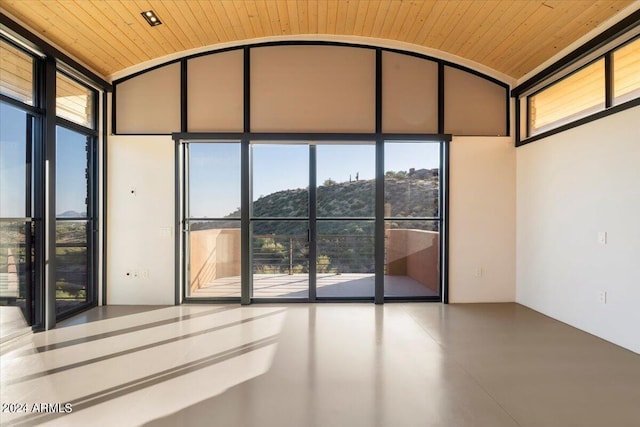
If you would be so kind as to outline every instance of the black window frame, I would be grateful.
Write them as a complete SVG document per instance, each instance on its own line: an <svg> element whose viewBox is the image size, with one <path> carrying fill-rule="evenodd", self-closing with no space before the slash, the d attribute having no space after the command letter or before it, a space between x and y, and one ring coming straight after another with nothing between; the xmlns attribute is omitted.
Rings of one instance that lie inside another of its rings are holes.
<svg viewBox="0 0 640 427"><path fill-rule="evenodd" d="M515 146L519 147L548 137L599 119L640 105L640 96L614 105L614 93L613 86L614 74L613 53L627 44L640 39L637 29L640 25L640 10L638 10L573 51L567 55L511 90L511 97L515 98ZM605 104L604 108L596 112L534 135L529 134L531 127L531 115L529 109L529 97L541 92L591 64L602 59L605 61L605 70L603 78L605 79ZM586 60L586 62L565 75L566 70ZM521 104L521 100L525 101L524 112ZM523 121L525 126L523 135ZM633 31L637 33L630 36ZM597 53L604 49L603 53Z"/></svg>
<svg viewBox="0 0 640 427"><path fill-rule="evenodd" d="M106 93L113 90L112 85L104 79L5 15L0 14L0 42L8 44L28 54L33 58L33 75L34 105L28 105L0 93L0 101L28 112L34 118L33 135L32 189L33 205L32 217L34 254L32 295L33 299L33 310L29 320L34 331L53 329L58 321L94 306L98 303L97 289L100 267L104 267L106 260L106 222L103 218L106 211L106 201L103 196L106 192L107 131L106 127L107 111ZM91 303L60 316L56 316L55 299L55 255L55 230L56 216L53 208L55 204L55 149L56 129L58 125L91 135L94 152L90 166L93 183L90 193L95 210L94 223L92 230L96 255L92 257L91 265L94 287L91 291ZM94 128L90 129L56 117L56 74L59 69L67 75L94 90L93 120ZM101 275L102 285L102 302L106 305L106 269L102 269Z"/></svg>
<svg viewBox="0 0 640 427"><path fill-rule="evenodd" d="M99 91L65 70L58 67L56 71L56 76L60 74L89 90L92 94L92 119L93 127L87 127L55 115L55 129L61 128L75 132L87 138L88 159L87 166L87 177L88 181L87 196L87 211L85 217L79 218L61 219L56 215L52 238L55 245L56 233L56 228L59 221L86 221L87 227L87 267L88 271L86 295L86 302L79 304L71 309L56 314L56 322L66 319L86 310L97 306L98 302L99 261L98 257L99 253L98 243L99 239L99 194L98 183L99 179L98 172L99 105ZM55 144L59 143L56 138Z"/></svg>

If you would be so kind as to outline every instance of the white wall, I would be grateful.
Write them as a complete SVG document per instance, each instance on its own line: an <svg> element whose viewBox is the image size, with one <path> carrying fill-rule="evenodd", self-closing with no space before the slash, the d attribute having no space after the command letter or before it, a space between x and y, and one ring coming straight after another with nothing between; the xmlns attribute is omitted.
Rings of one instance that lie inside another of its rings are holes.
<svg viewBox="0 0 640 427"><path fill-rule="evenodd" d="M174 304L174 295L174 198L174 143L170 136L120 136L110 135L108 140L107 199L107 304L149 305ZM136 271L139 277L132 277ZM135 195L130 194L135 189Z"/></svg>
<svg viewBox="0 0 640 427"><path fill-rule="evenodd" d="M517 150L517 302L634 351L640 354L640 107L636 107L524 146ZM598 243L598 232L607 232L607 244ZM606 291L606 304L599 300L601 291Z"/></svg>
<svg viewBox="0 0 640 427"><path fill-rule="evenodd" d="M511 302L515 300L515 213L516 205L515 182L515 161L516 151L512 137L454 137L451 143L450 170L449 277L450 303L473 302ZM477 269L481 269L481 274L477 277Z"/></svg>

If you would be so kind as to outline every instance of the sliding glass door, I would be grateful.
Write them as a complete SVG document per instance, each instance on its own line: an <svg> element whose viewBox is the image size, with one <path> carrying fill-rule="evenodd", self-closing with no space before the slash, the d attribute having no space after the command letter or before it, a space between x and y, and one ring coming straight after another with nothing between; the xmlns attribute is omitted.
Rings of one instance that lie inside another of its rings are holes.
<svg viewBox="0 0 640 427"><path fill-rule="evenodd" d="M183 291L186 298L202 300L283 301L352 300L397 299L441 300L442 260L443 189L441 182L444 147L441 142L409 141L392 141L244 142L184 142L184 253L186 258Z"/></svg>
<svg viewBox="0 0 640 427"><path fill-rule="evenodd" d="M186 283L185 296L189 298L210 299L239 299L241 295L241 149L240 142L210 142L188 144L185 151L187 188L185 208L186 218L185 228L188 232L186 251Z"/></svg>
<svg viewBox="0 0 640 427"><path fill-rule="evenodd" d="M309 298L310 248L310 235L309 146L305 144L251 144L251 180L252 184L250 213L251 249L251 281L253 298Z"/></svg>
<svg viewBox="0 0 640 427"><path fill-rule="evenodd" d="M317 298L373 298L375 293L375 189L376 185L375 160L375 143L363 143L361 144L319 144L315 147L316 151L317 200L316 207L316 242L317 246L316 267Z"/></svg>
<svg viewBox="0 0 640 427"><path fill-rule="evenodd" d="M384 151L384 203L385 256L384 295L388 298L427 297L440 297L441 271L440 254L441 240L440 236L441 226L441 144L420 142L385 142Z"/></svg>

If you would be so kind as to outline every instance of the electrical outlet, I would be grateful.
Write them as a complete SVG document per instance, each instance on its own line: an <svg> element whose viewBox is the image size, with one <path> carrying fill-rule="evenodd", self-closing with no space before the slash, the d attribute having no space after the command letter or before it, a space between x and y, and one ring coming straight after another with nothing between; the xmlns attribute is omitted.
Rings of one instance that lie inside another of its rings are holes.
<svg viewBox="0 0 640 427"><path fill-rule="evenodd" d="M483 273L483 271L482 267L476 267L474 271L474 276L478 278L482 277Z"/></svg>
<svg viewBox="0 0 640 427"><path fill-rule="evenodd" d="M607 302L607 292L605 291L600 291L599 294L599 299L601 303L606 304Z"/></svg>
<svg viewBox="0 0 640 427"><path fill-rule="evenodd" d="M607 243L607 232L598 232L597 237L597 242L600 244L606 245Z"/></svg>
<svg viewBox="0 0 640 427"><path fill-rule="evenodd" d="M141 276L144 280L145 279L149 278L149 270L145 269L141 271Z"/></svg>

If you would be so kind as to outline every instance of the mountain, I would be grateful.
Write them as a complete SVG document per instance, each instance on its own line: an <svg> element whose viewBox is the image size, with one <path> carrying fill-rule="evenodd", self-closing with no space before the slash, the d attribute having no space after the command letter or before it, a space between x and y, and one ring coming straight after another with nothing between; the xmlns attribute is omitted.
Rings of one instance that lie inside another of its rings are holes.
<svg viewBox="0 0 640 427"><path fill-rule="evenodd" d="M401 222L403 228L419 226L411 217L438 217L439 183L438 169L413 169L409 171L387 172L385 178L385 217L408 217ZM348 217L371 218L375 217L375 180L362 180L337 183L329 179L317 188L317 218L343 218ZM306 232L307 225L297 221L260 221L255 218L299 218L303 219L308 217L308 189L300 188L275 192L261 197L253 203L252 220L254 234L296 234ZM322 221L325 232L334 232L338 233L346 231L355 221ZM208 228L212 226L220 227L220 222L215 224L201 223L192 224L191 230ZM237 210L227 215L227 218L239 218L241 213Z"/></svg>

